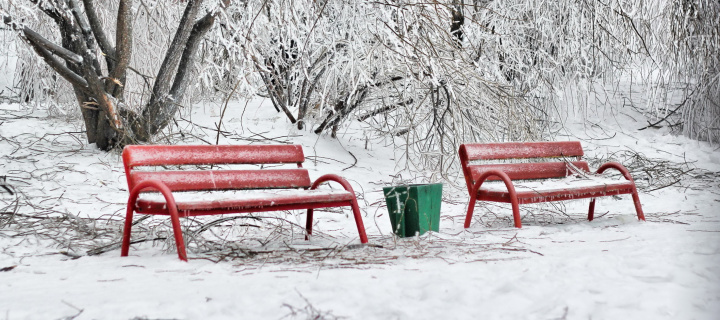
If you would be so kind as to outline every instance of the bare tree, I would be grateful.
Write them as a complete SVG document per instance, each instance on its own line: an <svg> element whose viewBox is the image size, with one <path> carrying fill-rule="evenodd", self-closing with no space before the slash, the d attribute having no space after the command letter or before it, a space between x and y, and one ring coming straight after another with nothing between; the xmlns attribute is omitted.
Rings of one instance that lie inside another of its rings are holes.
<svg viewBox="0 0 720 320"><path fill-rule="evenodd" d="M655 124L664 122L669 117L680 114L679 122L670 125L680 125L682 133L694 139L708 141L716 144L720 143L720 2L708 0L691 1L687 0L673 0L664 9L664 14L669 22L658 26L658 29L668 32L660 32L661 37L667 37L656 50L661 61L663 69L669 70L673 76L672 82L681 83L684 90L683 101L670 108L666 105L656 114L660 120ZM667 50L668 44L672 45L675 50Z"/></svg>
<svg viewBox="0 0 720 320"><path fill-rule="evenodd" d="M88 143L95 143L99 149L108 150L119 145L148 141L171 121L176 112L188 86L188 81L200 41L213 25L217 16L230 1L206 3L202 0L188 0L177 26L171 43L164 52L164 59L154 78L145 77L153 82L149 101L138 110L127 105L124 97L131 58L133 54L134 20L134 0L118 0L115 7L114 46L109 38L109 34L98 15L98 6L95 0L29 0L19 4L9 3L0 7L4 22L18 32L22 39L59 75L71 84L85 124ZM55 22L52 34L59 35L54 39L45 37L15 16L28 11L41 13Z"/></svg>

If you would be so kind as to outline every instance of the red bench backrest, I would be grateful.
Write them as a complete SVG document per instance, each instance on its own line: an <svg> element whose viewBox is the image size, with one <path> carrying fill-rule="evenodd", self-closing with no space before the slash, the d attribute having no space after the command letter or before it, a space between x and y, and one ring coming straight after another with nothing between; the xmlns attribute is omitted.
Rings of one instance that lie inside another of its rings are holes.
<svg viewBox="0 0 720 320"><path fill-rule="evenodd" d="M311 182L307 170L302 168L304 157L302 147L298 145L225 145L221 146L199 145L132 145L125 147L122 153L129 190L142 181L153 179L162 180L171 190L180 191L203 190L250 189L281 188L310 188ZM137 167L152 166L209 165L242 164L293 164L297 164L298 169L276 169L226 170L185 170L145 171L133 170Z"/></svg>
<svg viewBox="0 0 720 320"><path fill-rule="evenodd" d="M474 144L464 144L460 146L459 154L463 171L469 191L477 178L483 173L492 169L502 170L513 180L556 178L564 177L570 174L566 160L582 170L589 171L588 163L580 160L584 153L580 141L564 141L560 142L518 142ZM544 162L508 163L474 164L470 162L481 160L518 160L521 159L530 159L539 160ZM492 176L487 180L499 180L499 178Z"/></svg>

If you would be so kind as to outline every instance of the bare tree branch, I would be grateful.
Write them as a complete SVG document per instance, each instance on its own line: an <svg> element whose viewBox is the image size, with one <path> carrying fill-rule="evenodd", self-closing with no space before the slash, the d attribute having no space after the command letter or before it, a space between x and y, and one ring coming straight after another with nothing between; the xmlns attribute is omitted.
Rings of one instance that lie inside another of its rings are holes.
<svg viewBox="0 0 720 320"><path fill-rule="evenodd" d="M179 101L184 96L184 92L187 86L187 78L192 69L191 67L196 55L199 42L210 29L214 23L215 19L216 13L208 13L198 21L194 25L183 52L179 65L187 67L183 68L178 68L178 71L175 77L173 85L169 94Z"/></svg>
<svg viewBox="0 0 720 320"><path fill-rule="evenodd" d="M121 96L132 53L132 40L133 36L132 17L132 0L120 0L117 16L116 45L115 61L116 65L110 72L110 77L119 81L123 85L109 83L110 92L116 97Z"/></svg>
<svg viewBox="0 0 720 320"><path fill-rule="evenodd" d="M189 0L172 42L166 53L165 57L156 77L155 84L153 88L150 104L151 106L162 100L166 99L172 84L171 80L175 74L175 71L179 63L186 44L195 23L195 19L202 4L203 0ZM157 129L153 128L149 131L153 132Z"/></svg>
<svg viewBox="0 0 720 320"><path fill-rule="evenodd" d="M143 117L147 123L145 135L152 135L164 127L177 109L174 104L178 102L176 97L168 96L173 84L172 79L177 72L177 68L187 45L188 40L195 25L195 19L202 4L203 0L189 0L172 42L166 53L165 57L156 77L151 96L150 101L147 106L143 111ZM172 98L172 102L167 100Z"/></svg>
<svg viewBox="0 0 720 320"><path fill-rule="evenodd" d="M61 76L72 84L76 86L85 90L89 89L87 81L82 77L71 70L67 67L59 60L48 50L42 45L35 42L33 38L27 37L26 39L28 44L38 53L49 66Z"/></svg>
<svg viewBox="0 0 720 320"><path fill-rule="evenodd" d="M77 0L69 0L68 3L70 6L70 10L72 13L75 20L80 27L80 31L83 36L85 43L89 50L94 51L96 50L96 43L90 27L88 23L80 12L80 7ZM95 69L100 76L101 69L100 65L96 57L93 55L91 60Z"/></svg>
<svg viewBox="0 0 720 320"><path fill-rule="evenodd" d="M32 30L27 27L23 27L22 30L24 35L34 44L42 47L46 50L66 60L79 64L83 63L83 58L79 55L73 52L55 44L41 36L41 35Z"/></svg>
<svg viewBox="0 0 720 320"><path fill-rule="evenodd" d="M86 16L88 18L89 24L100 48L107 58L106 61L108 65L108 70L113 70L115 62L115 50L109 41L103 29L103 27L98 17L94 2L93 0L83 0Z"/></svg>
<svg viewBox="0 0 720 320"><path fill-rule="evenodd" d="M407 100L406 101L395 104L383 106L383 107L371 111L361 115L358 117L358 121L364 121L376 115L389 112L398 108L406 106L414 102L414 100L411 98Z"/></svg>
<svg viewBox="0 0 720 320"><path fill-rule="evenodd" d="M43 12L48 16L54 20L58 24L67 23L70 19L60 11L57 7L58 4L54 4L53 6L45 6L41 5L41 0L30 0L37 8Z"/></svg>

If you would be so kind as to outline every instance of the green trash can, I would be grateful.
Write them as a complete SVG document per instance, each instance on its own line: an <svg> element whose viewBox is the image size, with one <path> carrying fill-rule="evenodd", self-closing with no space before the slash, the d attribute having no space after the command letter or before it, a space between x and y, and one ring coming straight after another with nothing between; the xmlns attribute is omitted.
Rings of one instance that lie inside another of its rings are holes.
<svg viewBox="0 0 720 320"><path fill-rule="evenodd" d="M383 188L390 219L394 233L400 237L411 237L417 234L421 235L428 231L439 232L440 210L442 195L442 183L435 184L416 184L386 187Z"/></svg>

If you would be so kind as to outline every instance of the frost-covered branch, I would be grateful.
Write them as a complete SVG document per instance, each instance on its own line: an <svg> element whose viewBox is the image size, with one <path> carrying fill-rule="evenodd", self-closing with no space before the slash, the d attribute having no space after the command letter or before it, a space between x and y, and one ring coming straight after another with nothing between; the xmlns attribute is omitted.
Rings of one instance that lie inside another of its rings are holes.
<svg viewBox="0 0 720 320"><path fill-rule="evenodd" d="M109 69L113 70L116 59L115 49L109 41L100 19L97 13L97 9L93 0L83 0L83 4L85 9L85 14L88 20L90 28L91 28L94 36L100 48L107 58L106 60ZM121 30L124 28L117 28Z"/></svg>

